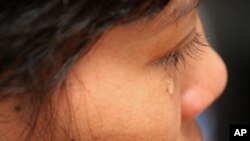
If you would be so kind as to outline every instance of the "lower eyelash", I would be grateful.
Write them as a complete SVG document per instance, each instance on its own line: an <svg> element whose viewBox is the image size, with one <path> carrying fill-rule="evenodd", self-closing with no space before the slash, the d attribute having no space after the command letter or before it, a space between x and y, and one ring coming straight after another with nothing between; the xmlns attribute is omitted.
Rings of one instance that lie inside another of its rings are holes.
<svg viewBox="0 0 250 141"><path fill-rule="evenodd" d="M200 48L209 45L205 42L206 36L205 38L202 34L196 33L193 39L185 46L184 47L172 52L171 52L163 57L161 62L164 66L168 64L172 64L177 68L178 63L181 61L185 64L186 62L186 60L184 56L186 55L196 60L198 60L200 59L200 55L201 55L205 52Z"/></svg>

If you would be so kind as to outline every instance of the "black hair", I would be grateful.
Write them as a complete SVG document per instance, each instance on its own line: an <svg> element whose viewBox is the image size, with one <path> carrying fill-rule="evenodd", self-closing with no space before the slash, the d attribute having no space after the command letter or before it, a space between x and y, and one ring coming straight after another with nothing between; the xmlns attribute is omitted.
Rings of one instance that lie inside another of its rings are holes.
<svg viewBox="0 0 250 141"><path fill-rule="evenodd" d="M0 3L0 89L0 101L2 102L9 98L14 98L18 100L19 105L15 106L14 110L18 112L26 105L29 112L30 127L33 131L36 126L37 120L41 107L45 105L53 95L54 91L64 85L65 79L69 71L79 58L85 54L90 48L106 30L120 24L125 24L147 16L156 14L165 7L169 0L1 0Z"/></svg>

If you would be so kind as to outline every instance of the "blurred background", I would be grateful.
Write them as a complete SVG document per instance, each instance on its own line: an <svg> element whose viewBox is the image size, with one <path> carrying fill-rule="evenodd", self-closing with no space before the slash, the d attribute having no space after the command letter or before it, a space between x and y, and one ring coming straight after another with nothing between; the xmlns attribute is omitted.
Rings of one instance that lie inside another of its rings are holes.
<svg viewBox="0 0 250 141"><path fill-rule="evenodd" d="M201 115L198 119L201 124L204 136L204 141L229 141L229 124L250 124L250 0L204 0L201 5L199 9L200 14L205 27L205 30L210 42L223 58L227 66L228 70L228 84L226 89L224 93L212 107Z"/></svg>

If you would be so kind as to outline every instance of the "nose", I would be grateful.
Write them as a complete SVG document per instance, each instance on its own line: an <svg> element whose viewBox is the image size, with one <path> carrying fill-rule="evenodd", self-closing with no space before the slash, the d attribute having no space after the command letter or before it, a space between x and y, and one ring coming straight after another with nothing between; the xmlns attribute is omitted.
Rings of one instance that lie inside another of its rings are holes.
<svg viewBox="0 0 250 141"><path fill-rule="evenodd" d="M222 59L221 58L212 48L208 47L204 47L204 55L200 57L202 58L199 60L193 60L193 62L189 65L185 67L184 75L183 75L181 80L182 86L181 90L182 116L183 119L189 119L194 117L203 111L210 105L220 96L224 89L227 81L227 73L225 65Z"/></svg>

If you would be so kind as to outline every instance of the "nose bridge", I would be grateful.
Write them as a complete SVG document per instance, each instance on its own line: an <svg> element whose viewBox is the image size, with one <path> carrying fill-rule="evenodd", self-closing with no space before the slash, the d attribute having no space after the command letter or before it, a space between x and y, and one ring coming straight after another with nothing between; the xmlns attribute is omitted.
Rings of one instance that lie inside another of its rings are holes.
<svg viewBox="0 0 250 141"><path fill-rule="evenodd" d="M202 56L201 60L196 60L196 62L192 63L193 65L187 66L187 69L185 69L185 72L181 82L182 82L181 94L182 100L182 110L183 118L191 118L195 116L204 110L218 98L221 94L225 87L225 86L227 79L227 73L226 68L224 63L218 54L211 48L206 47L208 48L205 49L205 54L206 55Z"/></svg>

